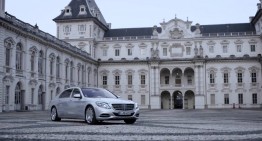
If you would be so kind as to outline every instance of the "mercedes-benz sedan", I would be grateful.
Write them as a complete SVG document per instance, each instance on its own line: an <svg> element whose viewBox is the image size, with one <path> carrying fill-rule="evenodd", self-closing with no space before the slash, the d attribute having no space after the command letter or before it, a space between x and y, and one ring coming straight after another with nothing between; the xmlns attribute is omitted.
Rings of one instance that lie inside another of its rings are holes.
<svg viewBox="0 0 262 141"><path fill-rule="evenodd" d="M70 88L64 91L53 100L51 101L49 106L51 112L50 116L52 121L59 121L63 118L72 119L83 119L89 124L94 124L101 121L108 120L124 120L125 123L130 124L135 123L139 116L139 109L137 104L132 101L120 99L115 95L107 90L100 88L81 88L76 87Z"/></svg>

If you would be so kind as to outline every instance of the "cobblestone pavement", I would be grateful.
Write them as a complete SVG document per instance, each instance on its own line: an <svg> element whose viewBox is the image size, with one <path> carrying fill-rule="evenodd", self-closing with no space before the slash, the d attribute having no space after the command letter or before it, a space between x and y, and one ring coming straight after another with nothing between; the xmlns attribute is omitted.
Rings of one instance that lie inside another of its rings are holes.
<svg viewBox="0 0 262 141"><path fill-rule="evenodd" d="M141 111L141 117L134 125L127 125L120 121L105 122L97 125L87 125L84 121L78 120L63 120L60 122L52 122L49 117L49 113L47 111L41 112L40 111L34 112L22 112L0 113L0 140L9 141L25 141L46 140L50 141L75 140L209 140L207 141L216 140L251 140L262 141L262 110L237 110L231 109L229 110L166 110L162 111L158 110L146 111Z"/></svg>

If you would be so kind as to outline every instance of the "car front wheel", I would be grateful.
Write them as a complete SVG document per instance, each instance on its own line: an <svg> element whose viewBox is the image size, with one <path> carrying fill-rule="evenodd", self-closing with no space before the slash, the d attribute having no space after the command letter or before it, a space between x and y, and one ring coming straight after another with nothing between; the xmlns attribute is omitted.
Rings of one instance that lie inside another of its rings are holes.
<svg viewBox="0 0 262 141"><path fill-rule="evenodd" d="M89 124L96 124L97 122L95 114L95 112L92 106L91 106L87 107L87 108L85 112L85 121Z"/></svg>
<svg viewBox="0 0 262 141"><path fill-rule="evenodd" d="M51 112L51 120L54 121L61 121L61 118L58 117L57 110L55 107L52 107Z"/></svg>
<svg viewBox="0 0 262 141"><path fill-rule="evenodd" d="M127 124L134 124L136 121L136 119L127 119L123 121Z"/></svg>

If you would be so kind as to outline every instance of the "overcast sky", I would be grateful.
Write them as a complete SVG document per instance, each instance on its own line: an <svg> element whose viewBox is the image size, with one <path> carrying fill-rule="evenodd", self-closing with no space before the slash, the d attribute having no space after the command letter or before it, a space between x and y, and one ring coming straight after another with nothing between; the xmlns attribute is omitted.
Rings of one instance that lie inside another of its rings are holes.
<svg viewBox="0 0 262 141"><path fill-rule="evenodd" d="M168 21L176 17L175 16L185 21L188 17L190 21L193 21L193 24L200 23L201 25L214 24L237 23L245 23L249 22L249 17L254 16L257 10L257 4L260 0L96 0L97 4L108 23L112 23L112 28L123 28L146 27L152 27L155 25L159 26L159 23L163 21L163 20ZM62 9L69 4L70 0L6 0L6 11L23 21L34 25L37 23L40 29L53 35L56 35L56 24L51 20L59 15Z"/></svg>

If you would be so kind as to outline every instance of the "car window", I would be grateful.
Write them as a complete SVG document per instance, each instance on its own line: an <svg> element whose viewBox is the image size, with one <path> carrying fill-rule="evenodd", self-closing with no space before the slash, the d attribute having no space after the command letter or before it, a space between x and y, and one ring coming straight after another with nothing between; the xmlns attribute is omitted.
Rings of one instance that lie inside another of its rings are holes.
<svg viewBox="0 0 262 141"><path fill-rule="evenodd" d="M81 94L79 88L78 90L77 88L73 90L73 94L70 96L73 97L74 95L75 94Z"/></svg>
<svg viewBox="0 0 262 141"><path fill-rule="evenodd" d="M104 89L89 88L86 88L82 89L83 94L85 97L92 98L117 98L115 95L108 91Z"/></svg>
<svg viewBox="0 0 262 141"><path fill-rule="evenodd" d="M73 89L67 89L69 90L65 90L59 97L60 98L69 98L71 94L72 90Z"/></svg>

